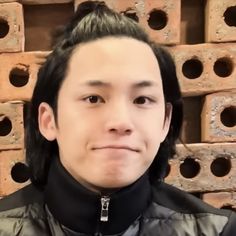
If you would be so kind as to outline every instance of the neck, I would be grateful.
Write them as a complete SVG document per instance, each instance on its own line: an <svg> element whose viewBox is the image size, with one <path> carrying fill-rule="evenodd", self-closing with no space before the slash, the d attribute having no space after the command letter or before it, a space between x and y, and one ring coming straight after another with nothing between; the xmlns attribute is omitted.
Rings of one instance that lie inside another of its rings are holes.
<svg viewBox="0 0 236 236"><path fill-rule="evenodd" d="M102 234L110 235L111 234L115 234L123 231L139 217L146 208L149 203L151 193L149 181L147 175L144 175L134 183L129 186L119 189L100 189L100 193L92 191L84 186L73 178L65 168L61 164L59 159L55 158L50 169L45 194L47 207L54 217L65 227L77 232L94 234L97 228L99 228Z"/></svg>

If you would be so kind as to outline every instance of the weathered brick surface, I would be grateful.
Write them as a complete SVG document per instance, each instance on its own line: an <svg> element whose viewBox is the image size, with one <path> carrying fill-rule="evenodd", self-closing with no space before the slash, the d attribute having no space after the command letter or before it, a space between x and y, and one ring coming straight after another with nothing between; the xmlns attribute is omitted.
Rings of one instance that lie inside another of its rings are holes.
<svg viewBox="0 0 236 236"><path fill-rule="evenodd" d="M29 181L23 183L19 183L13 180L11 174L12 167L14 167L16 163L25 163L25 158L23 150L9 150L7 151L0 151L0 197L6 196L28 184L29 184Z"/></svg>
<svg viewBox="0 0 236 236"><path fill-rule="evenodd" d="M236 143L227 143L217 144L219 143L212 144L200 143L198 144L188 144L187 146L188 148L181 144L177 145L177 154L174 158L169 161L170 165L170 171L165 181L170 184L175 186L181 189L191 192L199 192L224 191L236 191ZM190 158L190 163L187 161L186 163L186 158ZM184 167L183 163L188 164Z"/></svg>
<svg viewBox="0 0 236 236"><path fill-rule="evenodd" d="M22 3L25 4L39 5L40 4L61 4L66 3L73 2L73 0L21 0Z"/></svg>
<svg viewBox="0 0 236 236"><path fill-rule="evenodd" d="M236 43L228 44L209 44L187 45L183 45L177 46L170 48L170 51L173 56L175 61L176 67L177 76L179 80L183 96L194 96L206 94L214 92L221 90L225 90L229 89L236 88L236 71L234 68L236 64Z"/></svg>
<svg viewBox="0 0 236 236"><path fill-rule="evenodd" d="M20 2L16 0L0 0L0 4L3 3L16 2Z"/></svg>
<svg viewBox="0 0 236 236"><path fill-rule="evenodd" d="M23 12L22 5L18 3L12 3L6 3L0 4L0 26L1 24L0 31L0 52L15 52L24 51L24 27Z"/></svg>
<svg viewBox="0 0 236 236"><path fill-rule="evenodd" d="M128 14L136 14L139 20L140 25L150 34L151 38L159 43L166 44L178 44L180 41L180 0L161 0L157 1L149 0L118 0L120 1L114 0L106 0L107 5L119 12L125 12ZM75 9L77 9L77 6L84 0L75 0ZM151 20L151 24L147 23ZM154 27L150 27L150 25L154 25Z"/></svg>
<svg viewBox="0 0 236 236"><path fill-rule="evenodd" d="M24 147L24 138L23 117L23 104L21 103L0 103L0 150L11 149L20 149Z"/></svg>
<svg viewBox="0 0 236 236"><path fill-rule="evenodd" d="M31 99L32 93L37 77L38 70L41 65L45 60L46 55L48 55L48 52L27 52L23 53L11 53L1 54L0 57L1 64L0 71L0 101L22 100L27 101Z"/></svg>
<svg viewBox="0 0 236 236"><path fill-rule="evenodd" d="M211 205L215 207L220 208L228 207L233 209L236 210L236 192L213 192L211 193L204 193L202 196L202 200Z"/></svg>
<svg viewBox="0 0 236 236"><path fill-rule="evenodd" d="M18 2L22 4L36 5L45 4L61 4L66 3L73 2L73 0L0 0L0 3L16 2Z"/></svg>
<svg viewBox="0 0 236 236"><path fill-rule="evenodd" d="M205 13L205 33L206 41L209 42L219 42L236 41L236 34L235 9L230 14L230 7L232 7L236 8L235 0L207 0L206 8Z"/></svg>
<svg viewBox="0 0 236 236"><path fill-rule="evenodd" d="M202 142L223 142L236 141L236 88L235 90L224 92L220 92L212 94L206 96L202 111L201 118L201 138Z"/></svg>

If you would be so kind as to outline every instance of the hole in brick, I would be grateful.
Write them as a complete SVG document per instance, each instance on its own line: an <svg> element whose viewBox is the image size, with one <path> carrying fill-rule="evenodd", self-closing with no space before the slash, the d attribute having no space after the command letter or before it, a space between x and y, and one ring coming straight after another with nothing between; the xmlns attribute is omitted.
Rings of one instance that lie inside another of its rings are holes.
<svg viewBox="0 0 236 236"><path fill-rule="evenodd" d="M200 170L200 166L198 162L192 158L191 157L187 157L184 161L180 166L180 172L183 177L188 178L193 178L197 176L199 174Z"/></svg>
<svg viewBox="0 0 236 236"><path fill-rule="evenodd" d="M6 136L11 132L12 128L12 124L9 118L0 115L0 136Z"/></svg>
<svg viewBox="0 0 236 236"><path fill-rule="evenodd" d="M3 19L0 19L0 38L2 38L6 37L7 33L8 35L9 30L9 26L7 21Z"/></svg>
<svg viewBox="0 0 236 236"><path fill-rule="evenodd" d="M219 157L217 158L212 162L210 167L211 171L213 174L214 175L218 177L222 177L227 175L230 172L231 168L231 162L229 158L225 157Z"/></svg>
<svg viewBox="0 0 236 236"><path fill-rule="evenodd" d="M163 29L167 25L168 19L166 12L165 12L161 10L153 9L155 10L152 10L149 14L148 24L150 27L151 28L155 30L159 30Z"/></svg>
<svg viewBox="0 0 236 236"><path fill-rule="evenodd" d="M231 59L224 57L223 58L219 58L214 64L214 72L220 77L227 77L231 75L233 70L233 64Z"/></svg>
<svg viewBox="0 0 236 236"><path fill-rule="evenodd" d="M227 8L227 9L224 13L224 19L225 23L229 26L236 26L236 6L234 6Z"/></svg>
<svg viewBox="0 0 236 236"><path fill-rule="evenodd" d="M137 22L139 22L139 19L137 15L135 10L131 9L129 9L123 12L120 13L123 14L127 17L132 19L133 20Z"/></svg>
<svg viewBox="0 0 236 236"><path fill-rule="evenodd" d="M203 71L203 66L201 61L197 59L192 59L185 61L184 65L183 63L182 71L185 77L189 79L195 79L201 76L201 75Z"/></svg>
<svg viewBox="0 0 236 236"><path fill-rule="evenodd" d="M22 87L26 85L28 83L29 79L29 73L28 68L24 67L20 68L18 68L17 67L12 69L9 76L10 82L13 86L18 87Z"/></svg>
<svg viewBox="0 0 236 236"><path fill-rule="evenodd" d="M231 106L226 108L221 112L221 116L220 114L222 124L227 127L234 127L236 124L236 106Z"/></svg>
<svg viewBox="0 0 236 236"><path fill-rule="evenodd" d="M22 183L26 182L29 178L29 171L28 167L23 163L19 162L17 163L12 167L11 172L11 176L14 181L18 183Z"/></svg>

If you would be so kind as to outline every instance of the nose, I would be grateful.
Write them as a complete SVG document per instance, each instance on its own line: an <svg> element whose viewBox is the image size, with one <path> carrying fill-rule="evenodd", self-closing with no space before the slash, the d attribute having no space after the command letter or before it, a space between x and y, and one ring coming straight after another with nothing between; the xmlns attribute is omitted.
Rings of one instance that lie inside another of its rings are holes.
<svg viewBox="0 0 236 236"><path fill-rule="evenodd" d="M131 110L126 106L128 105L120 104L118 105L112 106L107 113L106 120L106 126L105 124L106 130L110 133L111 133L119 135L130 135L133 131L134 127L133 124Z"/></svg>

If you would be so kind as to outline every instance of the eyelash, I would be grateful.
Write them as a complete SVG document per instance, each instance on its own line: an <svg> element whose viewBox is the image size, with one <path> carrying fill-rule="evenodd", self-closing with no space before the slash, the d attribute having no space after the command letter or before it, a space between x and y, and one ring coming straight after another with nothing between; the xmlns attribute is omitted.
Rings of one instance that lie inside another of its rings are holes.
<svg viewBox="0 0 236 236"><path fill-rule="evenodd" d="M82 100L86 101L91 98L96 98L94 97L98 98L103 101L103 104L105 102L103 98L101 96L97 95L91 95L86 97ZM96 104L94 103L90 102L93 104ZM97 102L96 101L96 103L97 103Z"/></svg>
<svg viewBox="0 0 236 236"><path fill-rule="evenodd" d="M88 99L95 98L97 98L96 102L90 102L92 101L88 102L92 104L97 104L97 103L99 99L103 102L101 103L105 103L104 99L100 96L98 95L92 95L88 96L83 99L84 101L88 101ZM149 103L155 103L155 100L150 98L151 97L142 96L137 97L134 101L136 101L141 98L147 100L148 100ZM135 102L135 104L137 104L142 105L146 103L137 103Z"/></svg>

